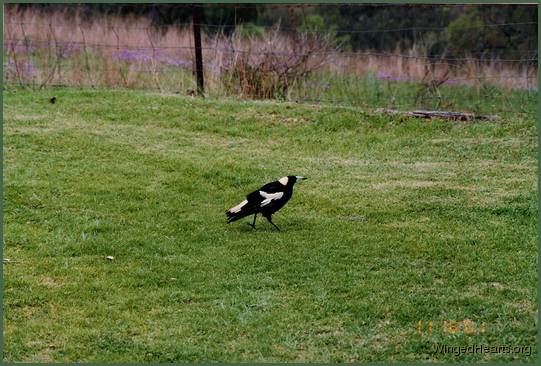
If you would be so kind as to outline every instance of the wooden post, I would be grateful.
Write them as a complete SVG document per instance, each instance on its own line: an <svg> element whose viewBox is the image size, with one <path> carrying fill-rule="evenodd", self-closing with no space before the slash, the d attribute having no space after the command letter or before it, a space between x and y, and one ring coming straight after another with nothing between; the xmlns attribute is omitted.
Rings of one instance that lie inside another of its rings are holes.
<svg viewBox="0 0 541 366"><path fill-rule="evenodd" d="M202 7L195 5L193 8L192 16L193 24L194 40L196 64L197 91L198 96L203 96L204 90L203 65L202 53L201 40L201 32L200 28Z"/></svg>

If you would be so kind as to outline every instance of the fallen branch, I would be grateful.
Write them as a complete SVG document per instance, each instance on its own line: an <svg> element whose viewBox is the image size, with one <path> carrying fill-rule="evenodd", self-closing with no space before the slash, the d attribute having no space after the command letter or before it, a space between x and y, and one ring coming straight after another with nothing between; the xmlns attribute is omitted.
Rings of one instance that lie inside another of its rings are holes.
<svg viewBox="0 0 541 366"><path fill-rule="evenodd" d="M425 111L421 110L413 111L401 111L393 109L384 108L380 108L375 111L381 113L396 114L407 117L428 118L437 118L448 119L458 121L490 120L498 120L500 116L494 115L477 115L473 113L469 112L459 112L437 111Z"/></svg>

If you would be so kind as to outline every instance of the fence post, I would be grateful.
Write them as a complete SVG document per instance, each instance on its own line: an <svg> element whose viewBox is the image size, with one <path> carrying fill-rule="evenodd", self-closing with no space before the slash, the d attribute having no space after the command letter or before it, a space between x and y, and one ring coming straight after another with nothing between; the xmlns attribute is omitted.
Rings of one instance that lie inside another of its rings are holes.
<svg viewBox="0 0 541 366"><path fill-rule="evenodd" d="M201 31L200 29L202 8L196 4L193 8L192 16L193 24L194 40L196 64L197 91L197 95L203 96L204 90L203 67L202 53L201 40Z"/></svg>

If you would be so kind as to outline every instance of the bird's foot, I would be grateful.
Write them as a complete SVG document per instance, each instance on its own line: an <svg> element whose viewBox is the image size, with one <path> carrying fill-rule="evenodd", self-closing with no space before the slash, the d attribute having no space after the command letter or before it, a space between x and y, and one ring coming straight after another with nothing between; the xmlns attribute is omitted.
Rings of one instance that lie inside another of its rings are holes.
<svg viewBox="0 0 541 366"><path fill-rule="evenodd" d="M274 223L270 222L274 227L277 231L281 231L278 226L277 227Z"/></svg>
<svg viewBox="0 0 541 366"><path fill-rule="evenodd" d="M256 228L255 225L256 224L252 224L248 223L246 224L250 226L254 229Z"/></svg>

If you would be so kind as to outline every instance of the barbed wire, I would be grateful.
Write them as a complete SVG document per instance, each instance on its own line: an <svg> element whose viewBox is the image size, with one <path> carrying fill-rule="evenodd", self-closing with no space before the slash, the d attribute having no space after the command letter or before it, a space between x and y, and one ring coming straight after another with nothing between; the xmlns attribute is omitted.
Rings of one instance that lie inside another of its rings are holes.
<svg viewBox="0 0 541 366"><path fill-rule="evenodd" d="M328 51L312 52L313 55L339 55L365 57L369 56L423 60L430 60L430 63L438 62L445 63L451 63L459 61L488 62L494 64L501 63L521 63L538 61L538 57L511 59L487 58L465 57L444 57L402 54L393 52L353 51L330 50ZM299 55L294 52L264 51L249 50L223 47L202 47L202 51L219 51L225 53L234 53L258 55L265 55L286 57ZM121 49L144 50L158 50L162 49L169 50L192 50L194 46L144 46L122 45ZM70 46L77 45L98 48L118 48L118 45L102 43L97 43L81 41L55 41L55 45ZM27 46L31 47L32 43L36 44L50 44L51 42L47 40L39 40L15 39L9 38L4 40L4 44L15 43L15 45L24 42L29 42ZM530 55L533 50L527 50L526 54Z"/></svg>
<svg viewBox="0 0 541 366"><path fill-rule="evenodd" d="M354 28L344 29L333 29L325 26L323 30L300 30L295 28L273 25L255 25L263 29L276 29L282 32L295 32L311 34L318 34L324 32L329 32L338 34L347 33L378 33L401 32L443 31L447 30L447 27L408 27L396 28L374 29L358 29ZM125 30L153 30L162 27L184 27L188 28L193 26L193 22L173 22L168 24L158 25L153 25L146 27L137 26L126 28L109 25L106 29ZM522 25L538 25L538 22L516 22L514 23L503 23L481 24L466 26L461 28L462 30L469 29L477 29L493 27L524 26ZM243 24L223 24L197 23L201 27L225 29L233 28L234 30ZM36 21L28 22L22 22L4 21L4 25L48 25L52 22L40 22ZM83 24L75 23L72 25L78 27ZM53 27L56 24L52 23Z"/></svg>

